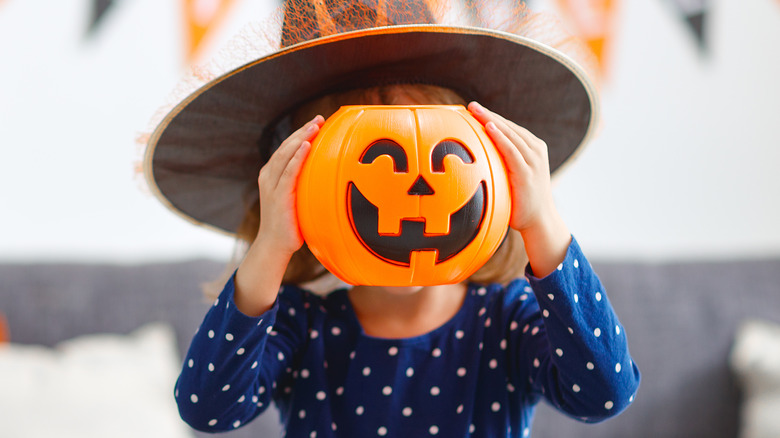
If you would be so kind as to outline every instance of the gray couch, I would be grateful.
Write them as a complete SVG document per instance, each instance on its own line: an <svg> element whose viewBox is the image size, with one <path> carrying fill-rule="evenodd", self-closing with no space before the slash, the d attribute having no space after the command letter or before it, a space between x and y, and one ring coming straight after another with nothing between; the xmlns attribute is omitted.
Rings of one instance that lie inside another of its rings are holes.
<svg viewBox="0 0 780 438"><path fill-rule="evenodd" d="M582 424L558 414L545 405L540 406L533 429L533 437L598 437L737 438L739 421L740 391L728 368L727 358L737 326L744 318L757 317L780 323L780 259L730 262L673 264L594 263L629 337L630 349L643 374L643 381L634 405L618 417L597 425ZM199 284L215 278L223 268L218 262L195 261L183 263L131 266L89 265L0 265L0 311L6 315L14 342L50 345L78 335L100 332L127 333L146 323L156 321L168 322L175 328L182 356L209 303L201 298ZM270 411L246 427L228 435L234 437L258 437L279 436L276 412Z"/></svg>

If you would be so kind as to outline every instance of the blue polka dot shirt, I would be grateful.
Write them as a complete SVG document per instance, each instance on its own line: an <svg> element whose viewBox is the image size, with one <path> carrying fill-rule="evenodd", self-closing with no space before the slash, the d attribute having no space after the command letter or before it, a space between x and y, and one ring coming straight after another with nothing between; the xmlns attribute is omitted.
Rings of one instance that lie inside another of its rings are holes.
<svg viewBox="0 0 780 438"><path fill-rule="evenodd" d="M563 263L551 274L541 280L528 271L525 279L517 279L505 286L471 284L460 311L444 325L424 335L402 339L382 339L364 334L344 290L336 290L323 298L293 286L283 286L273 308L256 319L238 312L233 302L234 285L231 279L207 314L190 347L174 392L182 418L196 429L215 432L235 429L255 418L273 402L278 406L287 437L529 437L534 407L543 397L563 413L586 422L598 422L619 413L633 401L640 374L629 354L626 335L611 306L602 285L573 239Z"/></svg>

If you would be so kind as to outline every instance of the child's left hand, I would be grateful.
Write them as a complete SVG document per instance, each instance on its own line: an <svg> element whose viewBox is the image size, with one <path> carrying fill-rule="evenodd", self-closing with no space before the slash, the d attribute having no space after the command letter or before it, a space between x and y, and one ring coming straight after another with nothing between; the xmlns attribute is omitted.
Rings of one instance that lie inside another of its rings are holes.
<svg viewBox="0 0 780 438"><path fill-rule="evenodd" d="M496 145L504 160L510 184L512 201L512 214L510 222L511 227L521 232L540 223L555 210L552 194L547 145L528 130L488 110L475 102L471 102L467 108L486 128L487 133Z"/></svg>
<svg viewBox="0 0 780 438"><path fill-rule="evenodd" d="M555 207L552 194L547 145L528 130L483 107L474 101L467 107L477 120L485 126L487 133L496 145L504 161L510 185L512 205L510 226L521 232L532 268L536 276L546 276L562 261L572 237Z"/></svg>

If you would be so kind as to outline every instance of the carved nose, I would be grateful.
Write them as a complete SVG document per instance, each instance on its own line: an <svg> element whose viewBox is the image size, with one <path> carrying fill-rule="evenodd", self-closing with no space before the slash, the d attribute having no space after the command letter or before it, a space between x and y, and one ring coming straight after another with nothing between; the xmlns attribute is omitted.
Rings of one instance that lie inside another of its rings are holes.
<svg viewBox="0 0 780 438"><path fill-rule="evenodd" d="M418 196L426 195L430 195L434 194L434 191L421 175L420 175L414 183L410 188L407 193L410 195L420 195Z"/></svg>

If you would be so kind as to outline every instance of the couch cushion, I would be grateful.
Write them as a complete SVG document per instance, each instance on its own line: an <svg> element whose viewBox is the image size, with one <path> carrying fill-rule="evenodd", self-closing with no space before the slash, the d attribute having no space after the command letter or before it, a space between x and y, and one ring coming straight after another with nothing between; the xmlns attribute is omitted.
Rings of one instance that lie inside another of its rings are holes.
<svg viewBox="0 0 780 438"><path fill-rule="evenodd" d="M37 438L139 437L184 438L192 436L188 427L180 420L171 392L180 365L173 330L166 325L156 324L144 327L127 336L106 334L88 335L63 342L55 349L39 346L15 344L0 345L0 408L3 415L2 436Z"/></svg>
<svg viewBox="0 0 780 438"><path fill-rule="evenodd" d="M740 393L729 369L727 359L737 325L748 316L780 322L780 259L728 262L688 263L593 263L628 334L630 350L644 376L634 404L618 417L598 425L586 425L567 418L544 405L539 408L532 434L535 438L579 437L584 438L627 437L642 438L737 437ZM211 302L202 298L199 284L215 279L224 269L220 262L194 262L136 266L64 265L18 266L0 265L0 309L8 318L12 338L17 342L54 343L75 335L107 331L125 333L146 322L167 321L175 327L182 355ZM278 415L273 409L230 437L278 436Z"/></svg>
<svg viewBox="0 0 780 438"><path fill-rule="evenodd" d="M742 324L738 331L730 359L730 364L740 383L743 393L743 400L740 433L739 438L773 438L780 437L780 325L761 320L751 319Z"/></svg>

